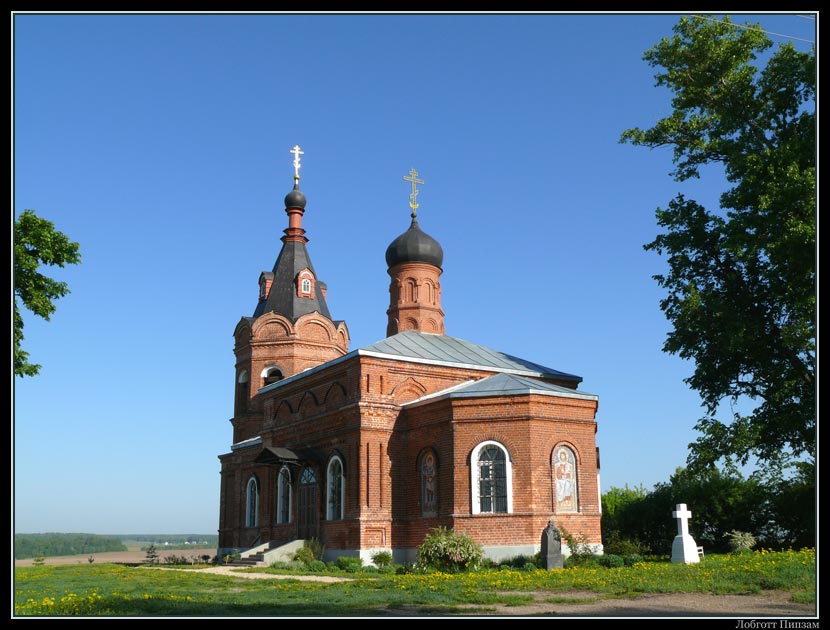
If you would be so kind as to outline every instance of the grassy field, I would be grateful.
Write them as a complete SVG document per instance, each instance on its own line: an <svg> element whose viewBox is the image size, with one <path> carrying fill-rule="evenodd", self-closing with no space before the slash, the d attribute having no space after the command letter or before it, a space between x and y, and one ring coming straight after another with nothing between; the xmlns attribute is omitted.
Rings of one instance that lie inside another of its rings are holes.
<svg viewBox="0 0 830 630"><path fill-rule="evenodd" d="M645 562L622 568L578 568L550 571L491 570L453 575L439 573L398 575L362 574L338 574L354 580L336 583L305 582L294 579L272 580L244 580L228 576L109 564L26 567L15 569L15 616L29 615L192 616L367 616L403 609L435 614L468 613L497 604L515 606L536 600L555 601L574 591L593 591L600 597L631 597L646 593L691 593L744 594L772 590L791 592L795 601L815 602L816 562L814 550L777 552L764 551L737 555L707 556L698 566Z"/></svg>

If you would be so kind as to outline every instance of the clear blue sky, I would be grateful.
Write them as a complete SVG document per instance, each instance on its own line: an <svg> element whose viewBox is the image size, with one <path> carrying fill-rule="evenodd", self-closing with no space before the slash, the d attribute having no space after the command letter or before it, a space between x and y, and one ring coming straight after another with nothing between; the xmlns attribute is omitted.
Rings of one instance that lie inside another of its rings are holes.
<svg viewBox="0 0 830 630"><path fill-rule="evenodd" d="M597 416L603 487L663 482L685 459L701 410L697 395L683 383L693 366L660 351L669 325L657 305L663 294L651 276L667 269L662 258L641 248L658 233L653 211L681 191L714 209L725 184L717 169L706 169L700 181L679 184L671 180L671 152L618 144L625 128L651 125L669 112L669 92L657 88L641 53L670 33L678 15L332 15L17 15L14 19L14 212L31 207L81 245L82 265L45 272L70 284L50 323L26 315L25 347L43 368L39 377L14 380L13 467L16 532L75 531L102 533L214 533L218 527L219 455L230 449L233 382L232 331L242 315L251 315L257 300L257 277L274 264L287 220L281 200L292 186L291 146L303 147L302 188L309 200L304 222L316 271L327 284L332 317L347 320L353 350L384 338L389 295L384 250L409 225L408 184L401 179L414 166L425 181L419 197L421 226L444 247L443 303L447 333L584 377L581 388L601 397ZM815 41L815 22L793 14L750 16L774 33Z"/></svg>

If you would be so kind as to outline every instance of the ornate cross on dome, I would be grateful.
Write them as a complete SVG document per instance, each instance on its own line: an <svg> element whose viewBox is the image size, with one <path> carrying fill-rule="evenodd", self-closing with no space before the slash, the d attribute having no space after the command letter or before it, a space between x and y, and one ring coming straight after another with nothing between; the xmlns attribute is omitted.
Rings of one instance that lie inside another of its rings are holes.
<svg viewBox="0 0 830 630"><path fill-rule="evenodd" d="M294 156L293 165L295 170L295 174L294 176L295 180L299 180L299 170L301 166L300 160L299 156L305 153L300 149L299 145L295 145L295 147L289 152L295 155Z"/></svg>
<svg viewBox="0 0 830 630"><path fill-rule="evenodd" d="M413 168L409 171L409 176L404 176L403 179L411 182L412 190L410 196L410 206L412 210L412 219L416 218L418 205L417 201L417 196L419 192L417 189L417 184L423 184L424 180L418 179L418 172Z"/></svg>

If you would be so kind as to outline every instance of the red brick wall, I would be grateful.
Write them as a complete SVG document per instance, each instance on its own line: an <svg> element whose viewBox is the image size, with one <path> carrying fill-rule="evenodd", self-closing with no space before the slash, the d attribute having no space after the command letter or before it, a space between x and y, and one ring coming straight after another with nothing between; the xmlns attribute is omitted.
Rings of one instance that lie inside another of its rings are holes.
<svg viewBox="0 0 830 630"><path fill-rule="evenodd" d="M400 332L413 329L431 333L444 333L444 313L441 307L441 288L439 278L441 271L438 267L423 263L411 262L397 265L387 270L391 277L390 288L390 305L387 313L388 317L387 336L391 336Z"/></svg>
<svg viewBox="0 0 830 630"><path fill-rule="evenodd" d="M235 439L262 435L263 445L315 449L321 457L315 465L320 486L320 538L328 549L416 548L429 530L441 524L467 533L486 546L538 544L549 518L593 542L601 542L595 442L596 401L538 395L486 398L440 399L401 408L400 404L488 374L480 371L401 362L371 357L357 356L260 395L251 402L252 413L234 419ZM299 470L291 469L294 486L293 519L291 525L276 525L276 477L280 466L253 463L263 446L253 446L222 456L222 496L220 504L220 547L245 547L261 534L264 540L290 540L296 535L297 483ZM508 449L512 462L512 515L471 514L470 452L484 440L496 440ZM555 514L551 465L552 449L564 442L577 456L579 513ZM326 467L333 453L340 454L344 462L346 495L343 521L325 521ZM429 447L437 456L437 514L427 517L421 515L419 457ZM256 474L261 481L260 526L256 531L244 527L245 487L250 474Z"/></svg>

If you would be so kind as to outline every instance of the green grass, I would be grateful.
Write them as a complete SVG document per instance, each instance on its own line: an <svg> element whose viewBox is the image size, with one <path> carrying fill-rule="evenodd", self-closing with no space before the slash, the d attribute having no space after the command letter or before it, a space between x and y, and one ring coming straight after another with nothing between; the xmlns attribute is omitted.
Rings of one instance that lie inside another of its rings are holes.
<svg viewBox="0 0 830 630"><path fill-rule="evenodd" d="M494 570L452 575L437 573L418 575L348 574L352 581L335 583L308 582L295 579L253 580L195 572L183 572L109 564L27 567L15 568L15 615L210 616L362 616L382 614L465 614L492 611L495 605L517 607L537 600L569 604L569 591L592 591L597 599L634 596L645 593L699 592L721 594L755 593L769 589L791 591L794 600L804 603L815 602L815 551L805 550L797 552L761 552L739 555L707 556L699 565L686 565L646 562L623 568L578 568L550 571Z"/></svg>

